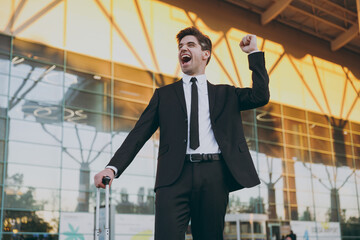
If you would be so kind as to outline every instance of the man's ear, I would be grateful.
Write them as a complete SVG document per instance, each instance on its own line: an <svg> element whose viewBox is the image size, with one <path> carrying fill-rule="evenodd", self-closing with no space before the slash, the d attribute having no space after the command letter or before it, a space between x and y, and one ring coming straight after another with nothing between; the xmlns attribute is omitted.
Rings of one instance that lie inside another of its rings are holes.
<svg viewBox="0 0 360 240"><path fill-rule="evenodd" d="M203 59L203 60L207 60L210 56L210 51L208 50L206 50L202 52L203 54L202 53Z"/></svg>

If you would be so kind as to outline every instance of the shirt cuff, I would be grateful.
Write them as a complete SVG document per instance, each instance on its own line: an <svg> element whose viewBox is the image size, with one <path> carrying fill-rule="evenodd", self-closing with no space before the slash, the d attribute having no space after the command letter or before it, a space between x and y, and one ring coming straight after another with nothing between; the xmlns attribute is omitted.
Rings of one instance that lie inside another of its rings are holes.
<svg viewBox="0 0 360 240"><path fill-rule="evenodd" d="M250 51L249 55L253 53L260 52L262 51L258 50L255 50L251 52Z"/></svg>
<svg viewBox="0 0 360 240"><path fill-rule="evenodd" d="M108 166L105 168L110 169L112 169L115 173L115 177L117 175L118 169L116 167L112 166Z"/></svg>

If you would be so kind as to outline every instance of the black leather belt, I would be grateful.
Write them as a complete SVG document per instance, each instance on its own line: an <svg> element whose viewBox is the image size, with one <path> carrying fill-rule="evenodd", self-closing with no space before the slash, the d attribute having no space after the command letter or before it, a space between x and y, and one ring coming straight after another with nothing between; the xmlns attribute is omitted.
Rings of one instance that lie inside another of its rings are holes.
<svg viewBox="0 0 360 240"><path fill-rule="evenodd" d="M222 155L220 154L186 154L185 160L189 162L195 163L204 162L213 161L217 161L222 160Z"/></svg>

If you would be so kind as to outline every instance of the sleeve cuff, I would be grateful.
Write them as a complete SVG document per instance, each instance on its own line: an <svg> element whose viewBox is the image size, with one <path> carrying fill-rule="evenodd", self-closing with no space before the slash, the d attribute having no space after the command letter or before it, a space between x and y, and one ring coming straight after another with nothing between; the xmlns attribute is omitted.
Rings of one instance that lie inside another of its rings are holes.
<svg viewBox="0 0 360 240"><path fill-rule="evenodd" d="M117 175L118 169L116 167L112 166L106 166L107 169L112 169L115 173L115 177Z"/></svg>
<svg viewBox="0 0 360 240"><path fill-rule="evenodd" d="M262 52L259 50L255 50L251 52L247 55L249 55L257 52Z"/></svg>

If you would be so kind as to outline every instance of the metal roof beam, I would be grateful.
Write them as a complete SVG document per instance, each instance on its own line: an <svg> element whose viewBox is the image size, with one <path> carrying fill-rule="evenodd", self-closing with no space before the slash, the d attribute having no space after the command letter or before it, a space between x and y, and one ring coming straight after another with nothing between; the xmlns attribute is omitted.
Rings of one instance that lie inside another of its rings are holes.
<svg viewBox="0 0 360 240"><path fill-rule="evenodd" d="M331 42L331 50L334 51L335 51L342 47L349 42L359 34L359 24L355 24L351 27L345 32L339 35L337 38L332 41Z"/></svg>
<svg viewBox="0 0 360 240"><path fill-rule="evenodd" d="M288 8L298 12L311 18L313 18L328 25L338 29L339 30L346 31L347 29L343 27L333 23L327 20L310 13L301 9L292 6L288 6L290 7Z"/></svg>
<svg viewBox="0 0 360 240"><path fill-rule="evenodd" d="M266 25L268 23L276 17L290 4L292 0L278 0L272 5L263 13L261 15L261 21L262 25Z"/></svg>
<svg viewBox="0 0 360 240"><path fill-rule="evenodd" d="M354 24L357 22L352 20L347 18L347 17L336 14L335 12L327 9L312 2L310 2L307 0L297 0L301 2L303 2L302 3L312 7L316 8L321 11L332 16L336 17L336 18L352 24ZM343 15L346 15L346 13L347 12L343 11ZM359 1L360 1L360 0L356 0ZM354 18L353 15L352 17Z"/></svg>

